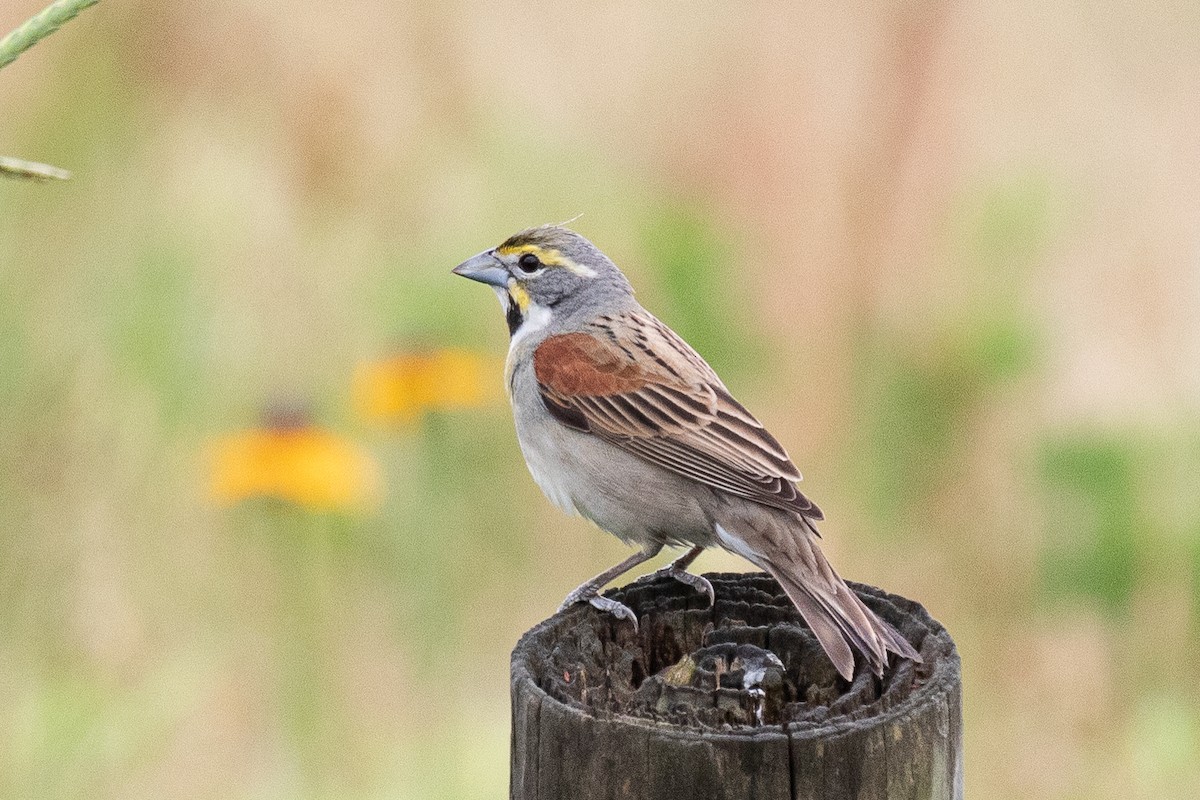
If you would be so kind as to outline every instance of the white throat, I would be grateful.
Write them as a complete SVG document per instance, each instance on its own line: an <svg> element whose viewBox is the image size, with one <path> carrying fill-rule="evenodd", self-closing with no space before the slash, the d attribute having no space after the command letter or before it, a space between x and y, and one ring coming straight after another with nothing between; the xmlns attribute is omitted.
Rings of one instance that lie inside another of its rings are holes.
<svg viewBox="0 0 1200 800"><path fill-rule="evenodd" d="M509 352L513 352L520 343L534 333L545 328L552 316L551 309L531 301L522 313L523 320L521 324L511 336ZM510 294L506 289L498 287L492 287L496 294L503 309L507 315L513 302Z"/></svg>
<svg viewBox="0 0 1200 800"><path fill-rule="evenodd" d="M515 365L514 355L525 340L548 325L552 317L551 309L531 301L523 311L521 324L511 336L509 349L505 367L505 386L511 392L512 373ZM493 287L501 304L507 316L513 301L508 291L498 287Z"/></svg>
<svg viewBox="0 0 1200 800"><path fill-rule="evenodd" d="M550 308L533 303L530 304L524 313L524 320L510 340L510 353L524 340L533 334L545 328L549 323L552 317L552 312Z"/></svg>

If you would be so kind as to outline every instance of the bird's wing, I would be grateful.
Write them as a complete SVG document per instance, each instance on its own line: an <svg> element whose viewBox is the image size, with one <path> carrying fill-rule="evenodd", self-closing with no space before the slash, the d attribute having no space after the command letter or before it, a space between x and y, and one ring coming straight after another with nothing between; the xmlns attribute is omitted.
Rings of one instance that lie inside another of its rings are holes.
<svg viewBox="0 0 1200 800"><path fill-rule="evenodd" d="M802 477L781 445L727 390L710 366L693 349L657 319L645 312L599 316L582 332L550 336L534 352L534 368L542 400L552 415L564 424L599 437L664 468L727 493L819 520L823 514L794 485Z"/></svg>

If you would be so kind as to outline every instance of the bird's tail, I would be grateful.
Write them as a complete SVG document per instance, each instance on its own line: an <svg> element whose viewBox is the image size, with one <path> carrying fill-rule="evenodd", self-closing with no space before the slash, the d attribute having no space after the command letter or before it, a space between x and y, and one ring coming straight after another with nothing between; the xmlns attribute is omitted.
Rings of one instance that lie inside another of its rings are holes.
<svg viewBox="0 0 1200 800"><path fill-rule="evenodd" d="M816 537L807 531L791 540L795 546L785 553L772 553L771 559L755 552L751 561L774 577L801 614L840 674L847 680L852 680L854 669L852 646L860 652L876 675L882 675L888 659L888 651L918 662L922 659L915 649L889 624L877 616L845 583L835 572L817 545Z"/></svg>

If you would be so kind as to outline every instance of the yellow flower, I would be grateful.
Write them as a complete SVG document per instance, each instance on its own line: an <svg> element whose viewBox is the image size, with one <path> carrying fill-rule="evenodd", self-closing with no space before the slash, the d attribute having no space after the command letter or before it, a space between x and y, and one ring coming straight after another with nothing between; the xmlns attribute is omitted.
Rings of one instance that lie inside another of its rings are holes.
<svg viewBox="0 0 1200 800"><path fill-rule="evenodd" d="M385 360L363 364L357 369L353 384L354 407L362 418L378 424L411 422L427 410L475 408L492 401L499 393L494 387L498 371L490 360L466 350L448 348L426 352L398 355Z"/></svg>
<svg viewBox="0 0 1200 800"><path fill-rule="evenodd" d="M314 426L304 425L266 426L226 436L214 443L211 495L220 503L229 504L255 497L270 497L290 501L306 507L321 510L347 509L370 504L378 499L380 488L379 470L371 456L354 443Z"/></svg>

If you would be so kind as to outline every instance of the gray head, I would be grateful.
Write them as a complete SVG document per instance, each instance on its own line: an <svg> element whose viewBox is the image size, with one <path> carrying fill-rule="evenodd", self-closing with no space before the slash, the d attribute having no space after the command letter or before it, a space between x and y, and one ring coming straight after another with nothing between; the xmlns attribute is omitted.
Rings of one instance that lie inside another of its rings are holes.
<svg viewBox="0 0 1200 800"><path fill-rule="evenodd" d="M557 319L610 310L632 302L633 291L628 281L612 261L583 236L561 226L547 225L520 231L495 248L483 252L454 268L453 273L491 285L499 296L506 313L510 334L514 334L531 317L540 315L539 325L544 325L551 315Z"/></svg>

